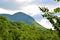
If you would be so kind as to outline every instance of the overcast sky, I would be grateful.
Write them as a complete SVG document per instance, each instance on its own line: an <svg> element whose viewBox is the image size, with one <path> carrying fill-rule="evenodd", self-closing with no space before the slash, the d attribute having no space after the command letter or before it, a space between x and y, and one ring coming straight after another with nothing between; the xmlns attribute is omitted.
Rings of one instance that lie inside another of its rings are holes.
<svg viewBox="0 0 60 40"><path fill-rule="evenodd" d="M31 16L40 24L47 28L52 28L52 26L48 21L48 20L42 17L41 14L43 14L39 9L38 7L41 6L39 7L43 7L44 6L49 8L51 12L54 8L59 7L60 7L60 2L57 2L53 0L0 0L0 14L3 14L1 13L6 14L13 14L19 11L21 12L25 12L27 14Z"/></svg>

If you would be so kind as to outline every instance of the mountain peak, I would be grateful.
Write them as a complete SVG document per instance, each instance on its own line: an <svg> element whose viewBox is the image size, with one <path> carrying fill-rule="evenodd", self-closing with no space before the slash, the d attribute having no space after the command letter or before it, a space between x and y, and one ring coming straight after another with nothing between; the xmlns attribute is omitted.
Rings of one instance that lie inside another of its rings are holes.
<svg viewBox="0 0 60 40"><path fill-rule="evenodd" d="M12 15L21 14L28 15L22 12L18 12Z"/></svg>
<svg viewBox="0 0 60 40"><path fill-rule="evenodd" d="M32 17L22 12L18 12L12 15L4 14L0 14L0 16L4 16L8 18L7 19L11 20L9 21L18 22L23 21L29 24L32 24L32 21L35 21Z"/></svg>

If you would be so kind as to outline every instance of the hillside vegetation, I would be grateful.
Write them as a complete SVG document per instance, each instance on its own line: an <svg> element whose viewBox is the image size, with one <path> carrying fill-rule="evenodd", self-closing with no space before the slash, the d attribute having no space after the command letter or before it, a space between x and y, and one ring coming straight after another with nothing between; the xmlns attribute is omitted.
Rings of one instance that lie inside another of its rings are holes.
<svg viewBox="0 0 60 40"><path fill-rule="evenodd" d="M38 26L34 24L30 25L24 22L13 22L9 21L6 17L2 16L0 16L0 40L59 40L60 39L57 34L57 31L49 29L43 29L42 31L40 27L36 27ZM41 27L42 27L42 26L41 25Z"/></svg>

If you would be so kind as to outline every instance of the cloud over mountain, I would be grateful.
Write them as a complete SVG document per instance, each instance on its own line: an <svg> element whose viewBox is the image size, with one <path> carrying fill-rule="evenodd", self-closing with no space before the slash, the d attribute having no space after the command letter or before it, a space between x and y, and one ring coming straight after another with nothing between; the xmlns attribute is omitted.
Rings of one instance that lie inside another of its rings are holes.
<svg viewBox="0 0 60 40"><path fill-rule="evenodd" d="M44 6L49 8L51 12L54 8L59 7L60 7L60 1L59 3L54 1L55 0L0 0L0 14L3 13L13 14L17 12L23 12L33 17L34 19L40 23L40 20L44 19L42 17L43 16L40 16L42 13L39 9L38 7L40 6L40 7ZM42 19L39 18L41 17ZM35 17L36 17L36 18L35 19ZM39 20L37 20L37 19L38 19Z"/></svg>

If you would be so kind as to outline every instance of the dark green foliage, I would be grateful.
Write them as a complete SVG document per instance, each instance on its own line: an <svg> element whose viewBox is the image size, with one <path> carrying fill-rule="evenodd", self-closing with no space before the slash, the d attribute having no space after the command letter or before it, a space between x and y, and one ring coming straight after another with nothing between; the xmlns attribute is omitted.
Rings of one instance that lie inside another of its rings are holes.
<svg viewBox="0 0 60 40"><path fill-rule="evenodd" d="M54 1L60 2L60 0L56 0Z"/></svg>
<svg viewBox="0 0 60 40"><path fill-rule="evenodd" d="M41 28L36 25L38 24L35 24L29 25L24 22L11 22L4 17L2 15L0 18L0 40L59 40L60 39L57 34L57 31L54 30L54 31L50 29L51 30L45 29L43 28L45 27ZM41 27L42 27L42 26L41 25ZM42 30L41 31L41 29L42 29Z"/></svg>
<svg viewBox="0 0 60 40"><path fill-rule="evenodd" d="M55 8L54 11L55 13L60 12L60 8L58 7L59 8Z"/></svg>
<svg viewBox="0 0 60 40"><path fill-rule="evenodd" d="M43 7L41 8L39 7L41 11L46 12L50 11L48 9L48 8Z"/></svg>

